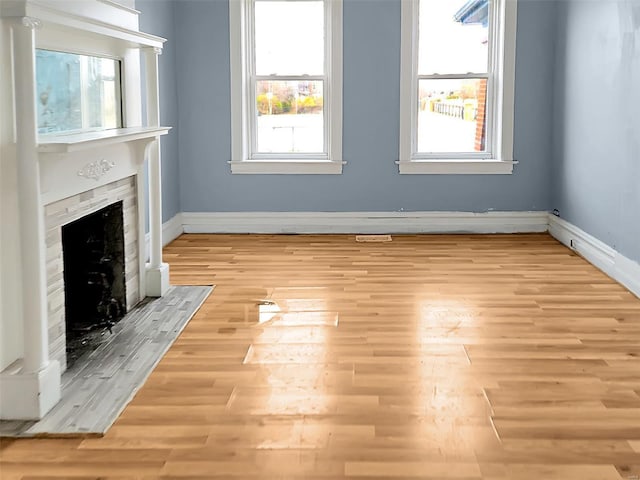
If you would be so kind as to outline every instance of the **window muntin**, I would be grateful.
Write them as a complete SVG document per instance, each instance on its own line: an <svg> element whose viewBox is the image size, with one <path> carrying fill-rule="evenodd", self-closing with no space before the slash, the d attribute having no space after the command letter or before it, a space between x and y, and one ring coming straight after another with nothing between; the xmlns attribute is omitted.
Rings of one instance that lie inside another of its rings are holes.
<svg viewBox="0 0 640 480"><path fill-rule="evenodd" d="M329 38L326 31L329 1L305 0L251 0L250 4L251 48L248 67L250 86L250 96L248 113L250 120L250 159L329 159L328 122L329 75L327 75L330 49Z"/></svg>
<svg viewBox="0 0 640 480"><path fill-rule="evenodd" d="M492 30L495 22L493 16L494 0L476 1L418 0L417 47L414 52L417 73L414 89L414 99L412 150L414 159L447 158L483 159L492 157L493 137L492 133L494 73L493 42ZM473 15L468 15L468 5L484 5Z"/></svg>
<svg viewBox="0 0 640 480"><path fill-rule="evenodd" d="M36 78L38 117L38 130L39 134L100 130L120 128L122 124L120 61L109 58L38 49L36 53Z"/></svg>

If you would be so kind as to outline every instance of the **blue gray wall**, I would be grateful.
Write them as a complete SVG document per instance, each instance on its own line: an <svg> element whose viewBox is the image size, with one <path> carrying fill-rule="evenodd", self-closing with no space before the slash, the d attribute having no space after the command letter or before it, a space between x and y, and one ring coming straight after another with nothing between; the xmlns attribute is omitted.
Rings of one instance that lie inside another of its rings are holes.
<svg viewBox="0 0 640 480"><path fill-rule="evenodd" d="M140 27L142 31L163 37L168 39L159 60L160 88L160 101L161 125L174 127L168 134L162 138L163 210L163 221L167 221L180 212L179 183L179 134L176 63L176 47L174 23L174 2L166 0L137 0L135 5L137 9L141 11L140 20Z"/></svg>
<svg viewBox="0 0 640 480"><path fill-rule="evenodd" d="M179 91L180 205L184 212L233 211L431 211L544 210L550 207L550 176L553 66L556 4L550 1L519 0L516 89L515 158L521 162L511 176L400 176L394 163L398 158L400 26L401 0L344 0L344 121L343 158L348 162L341 176L297 176L231 175L228 163L231 156L228 0L181 0L175 3L175 26L177 79Z"/></svg>
<svg viewBox="0 0 640 480"><path fill-rule="evenodd" d="M563 1L558 5L557 48L555 83L554 147L552 208L558 208L561 216L635 261L640 261L640 0L607 1Z"/></svg>

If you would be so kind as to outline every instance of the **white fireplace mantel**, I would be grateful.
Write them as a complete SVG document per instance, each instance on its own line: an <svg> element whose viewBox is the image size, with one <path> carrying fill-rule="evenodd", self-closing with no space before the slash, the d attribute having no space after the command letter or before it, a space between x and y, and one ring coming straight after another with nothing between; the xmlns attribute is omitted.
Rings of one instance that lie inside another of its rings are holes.
<svg viewBox="0 0 640 480"><path fill-rule="evenodd" d="M3 231L0 240L14 251L2 256L1 297L15 299L16 306L1 305L0 325L3 336L0 350L9 345L13 355L8 358L3 353L0 377L0 419L40 419L60 400L60 365L49 358L48 337L44 207L51 203L127 177L135 176L138 180L138 219L140 271L140 290L143 296L162 296L168 288L168 266L162 262L162 229L160 137L168 133L169 127L160 127L158 79L158 59L165 39L138 31L138 11L109 0L1 0L0 5L2 58L12 58L11 68L3 66L0 72L0 131L3 171L12 171L15 181L11 182L16 224L15 232ZM122 65L123 128L119 129L63 135L38 135L35 57L38 48L118 58ZM146 127L142 119L142 90L140 70L141 53L146 61ZM144 239L147 206L149 212L150 260L145 264ZM143 183L145 159L148 166L149 197L148 206ZM22 331L21 348L14 348L18 341L5 333ZM16 281L7 282L10 273Z"/></svg>

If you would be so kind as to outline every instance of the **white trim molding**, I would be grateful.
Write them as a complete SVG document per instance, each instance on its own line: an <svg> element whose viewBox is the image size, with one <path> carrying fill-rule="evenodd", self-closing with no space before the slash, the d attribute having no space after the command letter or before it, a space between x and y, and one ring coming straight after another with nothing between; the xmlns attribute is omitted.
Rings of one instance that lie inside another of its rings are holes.
<svg viewBox="0 0 640 480"><path fill-rule="evenodd" d="M343 165L347 162L331 161L327 160L323 161L315 160L302 161L280 160L274 161L252 160L234 161L230 162L231 168L233 174L341 174Z"/></svg>
<svg viewBox="0 0 640 480"><path fill-rule="evenodd" d="M100 2L119 9L132 14L138 15L142 12L134 8L135 0L130 0L129 2L131 6L124 4L127 3L123 0L118 1L114 0L97 0Z"/></svg>
<svg viewBox="0 0 640 480"><path fill-rule="evenodd" d="M415 161L398 161L399 171L400 174L499 174L506 175L513 173L513 167L519 162L507 161L485 160L417 160Z"/></svg>
<svg viewBox="0 0 640 480"><path fill-rule="evenodd" d="M148 46L161 48L167 39L139 31L139 11L128 8L118 2L101 0L93 1L28 0L18 0L8 1L0 0L0 14L4 17L26 17L39 20L48 29L55 23L57 31L63 28L82 31L104 37L110 37L112 43L118 43L129 48L135 48ZM71 37L78 41L77 33ZM86 48L83 38L82 46Z"/></svg>
<svg viewBox="0 0 640 480"><path fill-rule="evenodd" d="M169 220L162 224L162 246L164 247L184 233L183 224L182 213L178 213ZM150 233L145 234L145 257L148 261L150 249Z"/></svg>
<svg viewBox="0 0 640 480"><path fill-rule="evenodd" d="M5 370L0 373L0 419L15 420L29 420L40 419L56 405L61 397L61 373L59 361L51 360L41 369L35 372L25 371L24 360L17 360Z"/></svg>
<svg viewBox="0 0 640 480"><path fill-rule="evenodd" d="M574 225L562 219L550 214L549 219L549 231L552 236L587 260L606 274L627 288L640 298L640 264L630 259L618 252L613 248Z"/></svg>
<svg viewBox="0 0 640 480"><path fill-rule="evenodd" d="M351 234L400 233L517 233L546 232L548 228L548 212L496 212L478 213L456 212L224 212L218 213L186 212L182 214L184 233L263 233L267 234L290 233L346 233Z"/></svg>
<svg viewBox="0 0 640 480"><path fill-rule="evenodd" d="M178 213L173 217L162 225L162 243L163 247L167 245L184 233L182 215L182 213Z"/></svg>

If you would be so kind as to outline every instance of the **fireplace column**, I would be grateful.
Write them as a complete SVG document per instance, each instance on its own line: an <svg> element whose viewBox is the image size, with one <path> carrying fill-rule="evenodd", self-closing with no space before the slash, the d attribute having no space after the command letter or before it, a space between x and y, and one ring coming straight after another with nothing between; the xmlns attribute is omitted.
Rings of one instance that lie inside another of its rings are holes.
<svg viewBox="0 0 640 480"><path fill-rule="evenodd" d="M162 262L162 205L161 159L160 136L157 136L147 149L149 165L149 218L150 240L150 261L147 265L146 284L146 295L154 297L164 296L169 287L169 265ZM162 51L160 48L144 48L146 72L147 127L160 127L158 58Z"/></svg>
<svg viewBox="0 0 640 480"><path fill-rule="evenodd" d="M38 152L35 59L35 31L40 25L41 21L29 17L17 18L12 25L15 97L16 123L17 183L18 193L19 227L22 272L21 287L22 322L24 327L23 340L23 356L21 364L15 364L0 375L0 418L19 419L41 419L60 399L60 368L58 362L49 360L48 341L48 324L44 224L40 191L40 174Z"/></svg>

